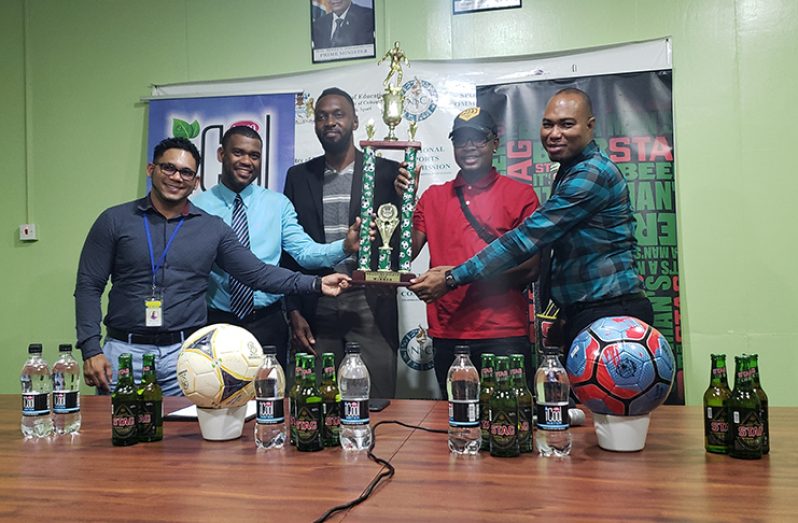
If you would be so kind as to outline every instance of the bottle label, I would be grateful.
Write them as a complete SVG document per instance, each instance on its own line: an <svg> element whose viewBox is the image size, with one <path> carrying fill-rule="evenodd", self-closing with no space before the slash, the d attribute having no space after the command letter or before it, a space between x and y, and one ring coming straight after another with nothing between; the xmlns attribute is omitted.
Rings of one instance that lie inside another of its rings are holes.
<svg viewBox="0 0 798 523"><path fill-rule="evenodd" d="M308 444L316 442L320 435L320 430L319 421L321 418L321 404L316 403L302 406L298 408L297 417L295 422L296 426L297 439L297 443Z"/></svg>
<svg viewBox="0 0 798 523"><path fill-rule="evenodd" d="M80 411L80 395L79 391L57 391L59 390L53 392L53 409L56 414L66 414Z"/></svg>
<svg viewBox="0 0 798 523"><path fill-rule="evenodd" d="M337 436L340 431L340 417L339 413L340 403L333 401L323 402L323 409L324 431L325 438L329 438L331 436Z"/></svg>
<svg viewBox="0 0 798 523"><path fill-rule="evenodd" d="M137 429L139 437L156 437L158 427L163 426L163 416L162 401L140 401L137 416L138 429Z"/></svg>
<svg viewBox="0 0 798 523"><path fill-rule="evenodd" d="M341 409L343 414L340 418L340 423L343 425L361 425L369 423L368 399L364 400L341 400Z"/></svg>
<svg viewBox="0 0 798 523"><path fill-rule="evenodd" d="M752 409L739 409L733 411L732 416L733 423L730 428L732 431L732 448L734 451L747 452L759 452L762 448L762 439L764 432L763 424L760 418L758 410Z"/></svg>
<svg viewBox="0 0 798 523"><path fill-rule="evenodd" d="M713 446L726 446L729 426L727 416L727 409L723 407L715 407L707 406L706 410L705 429L705 433L707 440L707 444Z"/></svg>
<svg viewBox="0 0 798 523"><path fill-rule="evenodd" d="M490 435L491 415L489 400L480 400L480 419L481 437L486 449L487 449Z"/></svg>
<svg viewBox="0 0 798 523"><path fill-rule="evenodd" d="M517 411L498 411L492 419L490 427L490 438L491 446L500 449L512 449L518 445L517 424Z"/></svg>
<svg viewBox="0 0 798 523"><path fill-rule="evenodd" d="M34 416L49 415L50 411L48 403L48 394L44 393L22 393L22 414L26 416Z"/></svg>
<svg viewBox="0 0 798 523"><path fill-rule="evenodd" d="M479 409L479 400L456 400L448 402L449 422L449 426L460 427L476 427L480 426Z"/></svg>
<svg viewBox="0 0 798 523"><path fill-rule="evenodd" d="M127 404L113 405L112 416L112 437L119 439L128 439L136 436L137 434L135 407Z"/></svg>
<svg viewBox="0 0 798 523"><path fill-rule="evenodd" d="M559 405L555 405L537 404L536 409L537 419L536 426L542 430L564 430L568 429L570 425L570 421L567 404Z"/></svg>
<svg viewBox="0 0 798 523"><path fill-rule="evenodd" d="M522 451L532 451L532 426L533 414L531 405L526 405L518 408L518 432L519 446Z"/></svg>
<svg viewBox="0 0 798 523"><path fill-rule="evenodd" d="M283 423L285 422L284 405L283 398L264 398L256 397L257 415L256 423L260 424L273 425Z"/></svg>

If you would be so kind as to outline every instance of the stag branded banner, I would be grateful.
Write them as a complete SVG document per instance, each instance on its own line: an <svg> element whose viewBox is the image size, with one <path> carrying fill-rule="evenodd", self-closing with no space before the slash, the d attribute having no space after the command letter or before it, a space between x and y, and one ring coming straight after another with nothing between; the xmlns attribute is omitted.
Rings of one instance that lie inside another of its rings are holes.
<svg viewBox="0 0 798 523"><path fill-rule="evenodd" d="M628 180L631 200L637 223L636 234L639 248L638 268L655 312L655 326L668 340L677 358L677 380L668 399L669 403L684 403L681 327L677 252L671 70L605 75L559 80L528 82L478 87L477 92L478 103L495 116L500 126L501 145L494 160L496 167L508 176L533 185L542 202L548 198L557 165L550 162L539 138L539 123L547 101L556 91L565 87L577 87L590 94L596 119L595 136L596 142L618 166Z"/></svg>
<svg viewBox="0 0 798 523"><path fill-rule="evenodd" d="M286 170L293 164L294 142L295 94L285 94L188 98L151 100L149 108L148 155L159 141L170 136L188 138L199 149L203 159L199 169L200 181L199 191L207 190L218 183L221 167L216 154L224 132L232 126L243 125L251 127L261 135L264 145L261 176L253 183L281 192Z"/></svg>

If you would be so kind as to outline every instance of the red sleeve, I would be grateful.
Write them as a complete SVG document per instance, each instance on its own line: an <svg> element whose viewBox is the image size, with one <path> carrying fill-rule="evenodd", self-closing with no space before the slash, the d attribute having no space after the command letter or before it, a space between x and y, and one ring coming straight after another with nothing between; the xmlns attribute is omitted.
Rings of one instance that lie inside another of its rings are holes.
<svg viewBox="0 0 798 523"><path fill-rule="evenodd" d="M525 196L518 202L522 204L522 206L517 219L513 226L513 228L517 227L539 207L539 200L533 187L531 185L526 187L527 190L521 192Z"/></svg>

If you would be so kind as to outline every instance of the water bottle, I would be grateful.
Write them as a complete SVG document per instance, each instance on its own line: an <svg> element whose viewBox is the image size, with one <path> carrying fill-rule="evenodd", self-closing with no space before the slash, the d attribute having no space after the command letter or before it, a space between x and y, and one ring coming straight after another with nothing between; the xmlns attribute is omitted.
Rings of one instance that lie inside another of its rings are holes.
<svg viewBox="0 0 798 523"><path fill-rule="evenodd" d="M53 401L54 423L56 433L60 435L79 432L81 422L79 381L80 377L80 369L79 364L72 355L72 344L60 344L59 349L59 359L54 363L52 373L54 390L53 391Z"/></svg>
<svg viewBox="0 0 798 523"><path fill-rule="evenodd" d="M369 419L368 403L370 392L370 379L368 371L360 355L360 345L355 342L347 342L345 349L345 357L340 365L338 375L341 398L340 421L341 426L340 435L341 446L346 451L361 451L366 450L371 446L372 434Z"/></svg>
<svg viewBox="0 0 798 523"><path fill-rule="evenodd" d="M257 372L255 380L257 415L255 426L255 441L258 448L265 449L279 449L283 447L286 439L285 428L284 400L285 386L285 376L284 371L276 357L276 347L272 345L263 346L265 357Z"/></svg>
<svg viewBox="0 0 798 523"><path fill-rule="evenodd" d="M535 373L536 407L537 414L536 423L537 430L535 439L538 452L541 456L547 457L551 456L562 457L569 455L572 443L568 405L570 389L570 383L565 369L559 359L559 349L555 347L543 347L544 360Z"/></svg>
<svg viewBox="0 0 798 523"><path fill-rule="evenodd" d="M457 454L477 454L481 445L480 412L480 380L479 375L469 356L471 351L468 346L459 345L455 347L455 357L447 375L448 409L449 413L448 446L451 452Z"/></svg>
<svg viewBox="0 0 798 523"><path fill-rule="evenodd" d="M22 369L20 377L22 392L22 405L21 428L22 433L25 438L40 438L52 436L53 431L53 422L51 416L51 402L52 378L47 362L41 357L42 349L42 344L30 344L28 348L29 356Z"/></svg>

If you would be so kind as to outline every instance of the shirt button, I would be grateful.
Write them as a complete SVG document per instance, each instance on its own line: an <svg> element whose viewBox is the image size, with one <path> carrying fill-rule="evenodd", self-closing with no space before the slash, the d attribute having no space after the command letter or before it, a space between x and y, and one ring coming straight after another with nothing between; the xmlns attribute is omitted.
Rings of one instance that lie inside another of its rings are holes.
<svg viewBox="0 0 798 523"><path fill-rule="evenodd" d="M467 185L467 189L471 190L472 188L473 187L469 185L468 187Z"/></svg>
<svg viewBox="0 0 798 523"><path fill-rule="evenodd" d="M470 200L467 200L466 202L467 203L465 204L470 206Z"/></svg>

